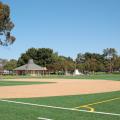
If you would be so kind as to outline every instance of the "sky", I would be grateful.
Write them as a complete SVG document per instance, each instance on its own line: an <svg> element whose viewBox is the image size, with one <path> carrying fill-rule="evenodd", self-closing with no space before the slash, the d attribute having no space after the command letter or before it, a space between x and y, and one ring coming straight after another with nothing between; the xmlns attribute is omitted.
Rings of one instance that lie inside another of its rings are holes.
<svg viewBox="0 0 120 120"><path fill-rule="evenodd" d="M11 19L15 25L14 29L12 30L12 34L17 38L14 44L8 47L0 47L0 58L9 59L18 59L22 53L24 53L27 49L32 47L37 48L51 48L60 55L69 56L75 58L78 53L93 52L98 53L102 53L103 49L108 48L116 48L116 49L120 55L120 0L2 0L2 2L10 5L11 9Z"/></svg>

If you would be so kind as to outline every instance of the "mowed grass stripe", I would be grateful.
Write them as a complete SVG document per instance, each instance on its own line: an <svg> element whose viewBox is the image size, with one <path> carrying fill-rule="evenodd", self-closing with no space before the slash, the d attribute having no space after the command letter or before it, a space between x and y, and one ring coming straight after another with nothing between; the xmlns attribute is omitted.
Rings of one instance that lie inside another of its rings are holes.
<svg viewBox="0 0 120 120"><path fill-rule="evenodd" d="M24 85L28 85L41 84L49 84L54 82L36 82L22 81L0 81L0 86L13 86Z"/></svg>

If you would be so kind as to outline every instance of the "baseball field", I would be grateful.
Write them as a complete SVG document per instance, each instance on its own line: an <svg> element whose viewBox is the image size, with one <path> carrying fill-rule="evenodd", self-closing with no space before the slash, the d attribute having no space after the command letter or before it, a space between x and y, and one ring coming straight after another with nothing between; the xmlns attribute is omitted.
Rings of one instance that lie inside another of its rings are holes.
<svg viewBox="0 0 120 120"><path fill-rule="evenodd" d="M120 120L120 81L118 80L105 80L101 79L97 80L89 79L48 79L9 79L5 80L1 80L0 83L0 120Z"/></svg>

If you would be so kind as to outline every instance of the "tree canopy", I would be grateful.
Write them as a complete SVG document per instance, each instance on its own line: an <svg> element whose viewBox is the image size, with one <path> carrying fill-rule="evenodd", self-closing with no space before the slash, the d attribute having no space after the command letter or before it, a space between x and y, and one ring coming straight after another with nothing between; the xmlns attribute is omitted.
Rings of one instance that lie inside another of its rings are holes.
<svg viewBox="0 0 120 120"><path fill-rule="evenodd" d="M2 4L4 3L0 2L0 45L5 46L7 46L11 44L15 41L15 37L11 35L11 31L14 27L14 25L10 18L10 7L6 4Z"/></svg>
<svg viewBox="0 0 120 120"><path fill-rule="evenodd" d="M15 69L17 66L17 61L13 59L12 58L9 62L8 60L4 66L4 69L11 71Z"/></svg>
<svg viewBox="0 0 120 120"><path fill-rule="evenodd" d="M87 52L84 54L78 53L76 60L77 66L80 71L84 72L86 71L91 72L95 72L99 71L104 72L104 71L108 72L119 71L120 69L120 58L117 54L117 52L115 48L107 48L103 50L103 54L91 53Z"/></svg>
<svg viewBox="0 0 120 120"><path fill-rule="evenodd" d="M62 56L57 53L52 50L54 49L46 48L30 48L24 53L22 53L18 60L19 61L12 60L8 61L4 66L5 69L9 70L13 70L15 67L23 65L27 63L29 59L33 59L35 63L41 66L46 67L52 73L60 73L60 74L64 73L64 74L68 72L69 73L73 73L73 72L76 68L80 71L84 73L105 72L111 72L120 71L120 56L115 53L117 53L116 49L112 48L110 48L104 49L102 54L97 53L93 53L87 52L83 54L84 53L78 53L77 57L75 62L71 57L68 57ZM108 55L109 50L112 51ZM110 57L105 57L108 56L113 56L108 59Z"/></svg>
<svg viewBox="0 0 120 120"><path fill-rule="evenodd" d="M33 59L35 63L41 66L45 66L46 67L51 71L53 72L60 71L74 70L74 63L72 59L73 58L62 56L60 56L55 52L53 50L49 48L32 48L28 49L25 53L22 54L18 60L18 61L17 65L19 66L23 65L27 63L29 59Z"/></svg>
<svg viewBox="0 0 120 120"><path fill-rule="evenodd" d="M54 52L52 49L48 48L31 48L26 51L26 52L22 54L18 60L18 61L17 65L19 66L23 65L27 63L29 59L33 59L35 63L41 66L45 66L47 67L49 71L56 72L60 72L60 71L65 73L66 71L73 72L75 68L80 69L78 70L84 73L89 72L98 72L96 71L103 72L108 72L119 71L120 69L120 58L116 53L118 52L113 48L105 49L103 50L103 54L93 53L87 52L83 54L79 53L78 54L76 58L76 61L72 61L74 60L70 57L67 57L58 55L58 53ZM108 59L106 59L106 55L112 56L110 60ZM108 53L105 52L109 51L108 52ZM109 52L110 49L110 54Z"/></svg>

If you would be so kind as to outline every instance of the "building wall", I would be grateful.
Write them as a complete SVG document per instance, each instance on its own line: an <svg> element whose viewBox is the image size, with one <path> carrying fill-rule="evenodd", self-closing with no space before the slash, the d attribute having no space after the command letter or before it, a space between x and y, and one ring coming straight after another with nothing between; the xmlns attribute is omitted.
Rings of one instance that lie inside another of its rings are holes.
<svg viewBox="0 0 120 120"><path fill-rule="evenodd" d="M23 70L20 70L16 71L16 74L19 75L27 75L36 76L43 75L47 72L43 71L35 70L23 71L25 70L21 71Z"/></svg>

